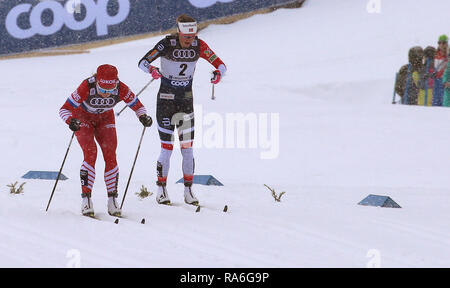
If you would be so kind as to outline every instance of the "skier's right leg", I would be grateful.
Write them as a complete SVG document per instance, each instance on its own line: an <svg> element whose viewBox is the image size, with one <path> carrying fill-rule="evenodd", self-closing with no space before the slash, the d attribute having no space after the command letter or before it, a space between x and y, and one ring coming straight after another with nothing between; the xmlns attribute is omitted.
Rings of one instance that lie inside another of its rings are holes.
<svg viewBox="0 0 450 288"><path fill-rule="evenodd" d="M82 117L79 118L82 123L80 130L75 133L75 134L84 154L84 160L81 166L80 172L80 176L82 192L82 206L81 210L83 215L93 215L94 211L91 199L91 193L92 189L95 179L95 165L97 154L97 147L94 138L94 129L88 121L84 121Z"/></svg>
<svg viewBox="0 0 450 288"><path fill-rule="evenodd" d="M158 187L156 199L159 204L169 204L170 201L166 187L168 174L170 165L170 158L173 150L174 136L173 137L175 126L171 124L171 119L174 112L174 105L173 100L163 99L159 98L157 102L157 112L156 110L157 117L158 131L161 143L161 151L157 163L157 181L156 183Z"/></svg>
<svg viewBox="0 0 450 288"><path fill-rule="evenodd" d="M170 158L172 153L172 149L165 149L168 148L166 145L166 148L161 147L161 151L157 163L157 175L158 179L156 183L158 187L156 199L159 204L169 204L170 201L166 187L168 173L170 165Z"/></svg>

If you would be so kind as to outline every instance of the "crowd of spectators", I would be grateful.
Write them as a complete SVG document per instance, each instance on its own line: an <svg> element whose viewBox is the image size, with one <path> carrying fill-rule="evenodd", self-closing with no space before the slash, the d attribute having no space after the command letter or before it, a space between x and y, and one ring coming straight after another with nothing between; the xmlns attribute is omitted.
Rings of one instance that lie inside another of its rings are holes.
<svg viewBox="0 0 450 288"><path fill-rule="evenodd" d="M402 66L397 74L395 85L395 93L400 96L402 104L429 106L450 106L450 73L448 39L448 35L441 35L438 39L438 47L429 46L424 49L419 46L412 47L409 51L408 56L408 64Z"/></svg>

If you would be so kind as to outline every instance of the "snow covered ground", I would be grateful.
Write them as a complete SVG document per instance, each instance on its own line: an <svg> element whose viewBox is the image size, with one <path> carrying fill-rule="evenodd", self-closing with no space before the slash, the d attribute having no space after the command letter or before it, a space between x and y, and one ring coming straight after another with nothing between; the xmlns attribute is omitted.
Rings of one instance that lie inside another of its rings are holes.
<svg viewBox="0 0 450 288"><path fill-rule="evenodd" d="M228 25L213 25L199 33L228 65L229 73L216 88L216 100L212 101L209 77L211 65L199 60L194 87L196 110L196 174L213 174L224 183L223 187L197 185L194 190L201 202L212 209L204 209L199 213L183 204L182 185L174 183L181 177L181 156L177 148L172 155L168 189L172 200L178 207L157 206L154 196L141 201L134 194L143 184L155 193L155 163L159 153L159 138L154 126L146 132L124 208L127 218L116 225L113 218L106 216L106 195L103 177L104 162L99 151L97 162L97 178L93 193L94 207L102 222L80 216L80 190L78 177L83 154L75 140L63 171L70 179L59 183L48 214L45 209L54 181L26 181L24 195L9 195L6 185L16 181L29 170L59 170L71 133L58 116L58 110L70 93L101 64L110 63L119 67L119 77L137 93L150 79L137 68L137 62L161 37L153 38L96 49L89 54L0 61L2 104L0 108L0 147L3 152L0 169L0 267L149 267L450 267L450 141L449 110L444 108L409 107L390 104L395 73L407 60L407 50L414 45L435 45L438 35L448 33L450 1L444 0L428 1L433 7L425 22L413 21L424 17L422 0L381 1L381 13L368 13L366 0L308 0L301 9L282 9L270 14L259 15ZM121 199L136 151L142 127L132 112L128 110L117 119ZM247 141L243 148L227 148L226 141L210 137L215 132L227 129L226 118L238 113L258 119L257 137L253 149ZM390 195L402 209L376 208L356 205L369 194ZM158 83L152 83L140 98L154 118ZM274 187L277 192L287 191L277 204L263 184ZM270 142L265 144L262 132L271 130L272 125L275 129ZM219 211L226 203L229 207L229 213ZM270 159L261 159L268 150ZM147 223L143 225L138 222L144 217Z"/></svg>

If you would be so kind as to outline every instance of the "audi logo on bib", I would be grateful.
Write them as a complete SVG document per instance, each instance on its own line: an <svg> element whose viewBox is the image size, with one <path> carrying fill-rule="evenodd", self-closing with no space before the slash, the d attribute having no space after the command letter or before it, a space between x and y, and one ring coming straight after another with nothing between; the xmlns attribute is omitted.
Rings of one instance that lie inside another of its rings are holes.
<svg viewBox="0 0 450 288"><path fill-rule="evenodd" d="M115 104L115 99L111 98L92 98L90 101L90 105L95 106L111 106Z"/></svg>
<svg viewBox="0 0 450 288"><path fill-rule="evenodd" d="M195 50L189 49L175 49L173 52L173 57L177 59L192 59L196 57L196 53Z"/></svg>

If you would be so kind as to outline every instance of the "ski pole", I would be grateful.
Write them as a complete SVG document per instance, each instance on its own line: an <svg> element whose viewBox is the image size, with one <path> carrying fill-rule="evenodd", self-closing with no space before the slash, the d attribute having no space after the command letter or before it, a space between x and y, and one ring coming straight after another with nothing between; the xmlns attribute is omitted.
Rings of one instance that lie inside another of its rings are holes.
<svg viewBox="0 0 450 288"><path fill-rule="evenodd" d="M146 127L144 126L142 133L137 150L136 154L132 167L128 180L126 187L121 204L120 209L122 209L127 192L130 182L134 169L137 158L139 153L140 147L142 142Z"/></svg>
<svg viewBox="0 0 450 288"><path fill-rule="evenodd" d="M216 84L212 83L212 90L211 99L214 100L215 100L215 85ZM215 75L213 70L211 73L211 80L212 82L215 78Z"/></svg>
<svg viewBox="0 0 450 288"><path fill-rule="evenodd" d="M138 93L137 95L136 93L136 97L137 97L151 84L154 80L154 78L152 78ZM126 104L117 114L116 112L116 116L120 116L120 114L124 111L127 106Z"/></svg>
<svg viewBox="0 0 450 288"><path fill-rule="evenodd" d="M49 206L51 202L53 196L62 171L64 165L73 139L75 134L75 132L73 132L66 152L61 166L56 180L52 191L51 193L50 200L49 198L48 204L46 208L46 211L48 211Z"/></svg>

